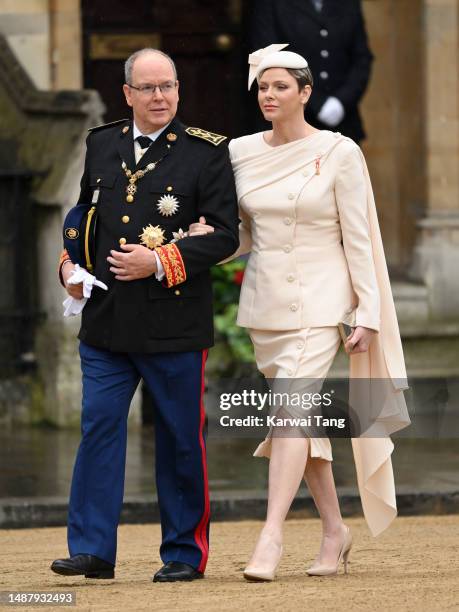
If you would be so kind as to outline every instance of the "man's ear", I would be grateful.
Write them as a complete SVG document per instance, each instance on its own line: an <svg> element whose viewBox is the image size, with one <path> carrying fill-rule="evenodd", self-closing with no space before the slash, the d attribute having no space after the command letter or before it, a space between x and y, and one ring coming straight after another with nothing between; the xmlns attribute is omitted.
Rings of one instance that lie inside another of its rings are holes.
<svg viewBox="0 0 459 612"><path fill-rule="evenodd" d="M130 88L127 84L123 84L123 90L126 100L127 104L132 107L131 93L131 89Z"/></svg>

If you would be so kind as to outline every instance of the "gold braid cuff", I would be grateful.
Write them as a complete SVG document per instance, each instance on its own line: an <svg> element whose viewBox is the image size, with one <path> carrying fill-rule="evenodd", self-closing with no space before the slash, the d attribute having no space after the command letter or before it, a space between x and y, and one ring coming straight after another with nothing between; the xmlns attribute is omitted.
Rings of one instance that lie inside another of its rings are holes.
<svg viewBox="0 0 459 612"><path fill-rule="evenodd" d="M156 246L155 251L158 255L165 271L165 278L167 285L169 288L184 282L186 279L186 272L184 263L180 252L175 243L170 243L163 246L157 247Z"/></svg>

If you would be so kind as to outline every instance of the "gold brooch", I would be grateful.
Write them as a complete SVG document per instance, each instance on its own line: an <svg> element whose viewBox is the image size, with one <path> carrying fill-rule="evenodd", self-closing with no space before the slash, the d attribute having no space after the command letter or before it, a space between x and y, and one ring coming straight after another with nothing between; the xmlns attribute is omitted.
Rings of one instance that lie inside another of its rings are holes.
<svg viewBox="0 0 459 612"><path fill-rule="evenodd" d="M148 226L143 228L143 233L139 235L141 240L141 244L145 246L150 249L153 249L157 247L162 245L165 239L164 232L160 226L152 226L150 223Z"/></svg>
<svg viewBox="0 0 459 612"><path fill-rule="evenodd" d="M174 133L168 133L166 137L169 142L175 142L177 139L177 135Z"/></svg>
<svg viewBox="0 0 459 612"><path fill-rule="evenodd" d="M168 194L160 197L157 203L157 208L160 214L167 217L174 215L178 211L179 207L179 203L176 197Z"/></svg>
<svg viewBox="0 0 459 612"><path fill-rule="evenodd" d="M322 155L322 153L320 153L316 156L315 161L315 173L316 175L320 175L320 166Z"/></svg>

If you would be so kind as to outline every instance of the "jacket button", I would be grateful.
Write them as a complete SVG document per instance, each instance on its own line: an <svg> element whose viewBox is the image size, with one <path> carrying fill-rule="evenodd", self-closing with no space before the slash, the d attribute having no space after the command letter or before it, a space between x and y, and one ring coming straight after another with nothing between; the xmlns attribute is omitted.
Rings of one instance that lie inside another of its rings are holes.
<svg viewBox="0 0 459 612"><path fill-rule="evenodd" d="M287 281L289 282L293 282L295 279L295 278L294 274L289 274L287 277Z"/></svg>
<svg viewBox="0 0 459 612"><path fill-rule="evenodd" d="M329 53L328 50L321 50L320 55L321 53L321 56L325 58L329 57Z"/></svg>
<svg viewBox="0 0 459 612"><path fill-rule="evenodd" d="M291 225L292 221L292 219L288 217L287 216L284 220L284 224L287 225Z"/></svg>
<svg viewBox="0 0 459 612"><path fill-rule="evenodd" d="M173 191L173 187L171 186L167 186L166 189L167 192L169 192Z"/></svg>
<svg viewBox="0 0 459 612"><path fill-rule="evenodd" d="M95 182L100 183L101 182L101 178L97 178L97 181Z"/></svg>
<svg viewBox="0 0 459 612"><path fill-rule="evenodd" d="M292 312L296 312L298 309L298 305L295 303L294 303L290 305L290 309Z"/></svg>
<svg viewBox="0 0 459 612"><path fill-rule="evenodd" d="M297 348L300 349L302 349L304 346L302 342L298 342L297 344Z"/></svg>
<svg viewBox="0 0 459 612"><path fill-rule="evenodd" d="M125 214L122 218L122 222L126 224L129 223L130 219L130 217L126 215Z"/></svg>
<svg viewBox="0 0 459 612"><path fill-rule="evenodd" d="M320 78L325 80L326 78L327 80L329 75L327 71L321 71L319 77L320 75Z"/></svg>
<svg viewBox="0 0 459 612"><path fill-rule="evenodd" d="M286 245L285 245L283 249L285 253L290 253L292 249L292 246L288 244Z"/></svg>
<svg viewBox="0 0 459 612"><path fill-rule="evenodd" d="M121 237L119 240L119 244L121 245L125 245L127 241L125 237Z"/></svg>
<svg viewBox="0 0 459 612"><path fill-rule="evenodd" d="M320 35L325 38L326 37L328 36L328 30L324 28L320 30Z"/></svg>
<svg viewBox="0 0 459 612"><path fill-rule="evenodd" d="M291 200L293 200L295 198L295 194L293 193L289 193L288 195L288 199Z"/></svg>
<svg viewBox="0 0 459 612"><path fill-rule="evenodd" d="M174 291L175 295L177 295L177 296L181 294L180 289L179 291L178 289Z"/></svg>
<svg viewBox="0 0 459 612"><path fill-rule="evenodd" d="M288 369L287 372L288 376L293 376L294 372L292 369Z"/></svg>

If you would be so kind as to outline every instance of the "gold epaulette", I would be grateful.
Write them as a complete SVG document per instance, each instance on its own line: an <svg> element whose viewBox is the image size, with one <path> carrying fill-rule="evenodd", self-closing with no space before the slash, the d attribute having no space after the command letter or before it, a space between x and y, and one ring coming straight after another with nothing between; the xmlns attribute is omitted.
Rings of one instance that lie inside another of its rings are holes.
<svg viewBox="0 0 459 612"><path fill-rule="evenodd" d="M217 146L228 138L225 136L214 133L195 127L189 127L184 131L191 136L197 137L207 141L215 146Z"/></svg>
<svg viewBox="0 0 459 612"><path fill-rule="evenodd" d="M88 131L91 132L105 128L114 126L128 121L130 120L125 118L104 124L99 125L89 128Z"/></svg>

